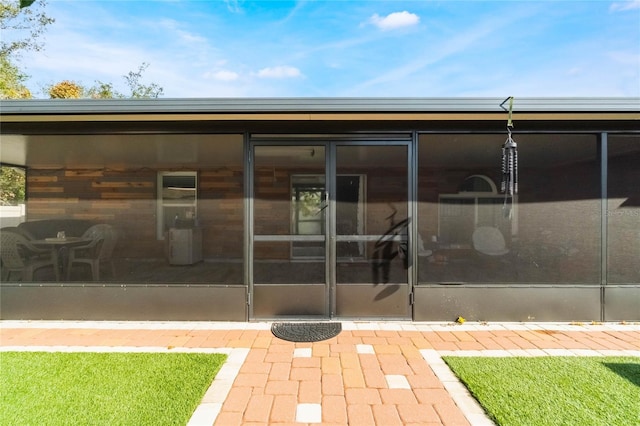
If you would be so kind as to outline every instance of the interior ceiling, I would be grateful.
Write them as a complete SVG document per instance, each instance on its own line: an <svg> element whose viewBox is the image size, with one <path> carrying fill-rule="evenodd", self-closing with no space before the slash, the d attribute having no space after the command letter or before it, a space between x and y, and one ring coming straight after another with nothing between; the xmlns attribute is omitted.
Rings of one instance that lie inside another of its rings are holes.
<svg viewBox="0 0 640 426"><path fill-rule="evenodd" d="M22 135L2 135L0 141L0 162L10 164L26 166L26 153L27 137Z"/></svg>
<svg viewBox="0 0 640 426"><path fill-rule="evenodd" d="M85 168L125 167L172 167L189 165L211 167L235 165L241 167L243 163L243 135L179 134L120 134L111 135L1 135L0 161L4 163L31 167L54 168L68 167ZM502 145L506 139L506 134L424 134L420 136L419 165L432 167L495 167L500 164ZM597 155L595 135L557 134L514 134L521 164L528 167L540 167L594 160ZM285 165L291 162L314 163L323 157L323 146L298 146L294 148L285 146L261 148L263 165ZM339 160L346 164L374 166L378 164L401 163L404 156L404 148L397 150L378 150L353 146L339 148ZM610 155L627 155L640 150L640 135L615 135L608 138Z"/></svg>
<svg viewBox="0 0 640 426"><path fill-rule="evenodd" d="M82 168L129 167L166 167L190 165L199 166L226 166L243 164L243 135L178 135L156 134L125 134L123 135L33 135L29 136L15 135L3 135L2 142L1 160L5 163L31 167L50 168L71 167Z"/></svg>
<svg viewBox="0 0 640 426"><path fill-rule="evenodd" d="M502 146L507 138L506 133L490 135L422 135L420 139L420 153L419 164L439 168L471 167L484 168L501 167ZM518 155L521 166L532 167L548 167L560 164L569 164L597 159L596 135L536 134L519 135L513 134L512 138L517 143Z"/></svg>

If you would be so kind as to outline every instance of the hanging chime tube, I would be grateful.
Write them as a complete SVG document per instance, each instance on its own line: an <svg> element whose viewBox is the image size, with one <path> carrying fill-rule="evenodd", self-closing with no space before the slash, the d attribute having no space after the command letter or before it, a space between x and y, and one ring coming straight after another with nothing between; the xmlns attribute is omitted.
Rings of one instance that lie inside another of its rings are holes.
<svg viewBox="0 0 640 426"><path fill-rule="evenodd" d="M509 97L500 105L502 106L508 99L509 103L507 129L508 137L502 147L502 173L501 192L505 193L505 205L508 196L512 196L518 193L518 162L517 145L512 136L513 121L512 118L514 97Z"/></svg>
<svg viewBox="0 0 640 426"><path fill-rule="evenodd" d="M502 147L502 176L501 191L508 195L513 195L518 193L518 165L517 144L512 138L509 131L509 135Z"/></svg>
<svg viewBox="0 0 640 426"><path fill-rule="evenodd" d="M505 194L504 199L504 205L503 210L505 217L511 220L513 212L509 202L513 203L515 199L514 195L518 193L518 162L517 145L512 136L513 120L512 122L513 102L513 97L507 98L509 102L507 129L508 138L502 146L502 173L501 192ZM505 100L501 106L507 101Z"/></svg>

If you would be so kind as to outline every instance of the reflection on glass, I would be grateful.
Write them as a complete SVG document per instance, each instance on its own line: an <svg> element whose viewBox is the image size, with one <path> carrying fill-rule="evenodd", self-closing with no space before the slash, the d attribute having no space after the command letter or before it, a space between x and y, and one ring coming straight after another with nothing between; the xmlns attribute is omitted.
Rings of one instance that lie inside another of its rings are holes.
<svg viewBox="0 0 640 426"><path fill-rule="evenodd" d="M519 149L519 193L512 198L498 192L500 181L501 135L422 135L419 144L418 227L419 283L599 283L600 225L599 166L597 158L597 141L594 135L521 135L516 137Z"/></svg>
<svg viewBox="0 0 640 426"><path fill-rule="evenodd" d="M610 135L608 143L608 193L609 197L607 211L608 239L608 282L618 284L640 284L640 136L634 135Z"/></svg>

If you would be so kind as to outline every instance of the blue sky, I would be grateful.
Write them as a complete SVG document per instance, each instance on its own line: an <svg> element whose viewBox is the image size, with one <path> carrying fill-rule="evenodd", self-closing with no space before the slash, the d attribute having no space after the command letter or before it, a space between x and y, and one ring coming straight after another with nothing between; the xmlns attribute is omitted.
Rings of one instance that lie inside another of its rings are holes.
<svg viewBox="0 0 640 426"><path fill-rule="evenodd" d="M57 21L46 32L44 50L23 55L21 65L32 78L27 82L38 97L45 97L40 88L67 78L90 86L97 80L113 83L124 92L123 75L138 68L143 62L150 64L144 74L144 82L155 82L164 88L164 97L344 97L569 96L640 96L640 0L610 1L309 1L190 1L184 0L132 1L49 0L46 13Z"/></svg>

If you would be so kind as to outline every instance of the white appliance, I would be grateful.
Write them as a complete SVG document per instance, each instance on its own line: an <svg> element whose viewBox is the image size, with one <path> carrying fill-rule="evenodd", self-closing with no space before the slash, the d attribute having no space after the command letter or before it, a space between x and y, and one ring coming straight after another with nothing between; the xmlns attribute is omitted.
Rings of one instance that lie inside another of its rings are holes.
<svg viewBox="0 0 640 426"><path fill-rule="evenodd" d="M190 265L202 261L202 231L198 226L193 228L170 228L165 238L166 252L170 265Z"/></svg>

